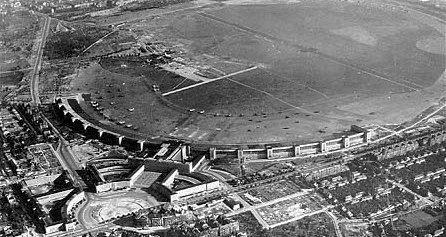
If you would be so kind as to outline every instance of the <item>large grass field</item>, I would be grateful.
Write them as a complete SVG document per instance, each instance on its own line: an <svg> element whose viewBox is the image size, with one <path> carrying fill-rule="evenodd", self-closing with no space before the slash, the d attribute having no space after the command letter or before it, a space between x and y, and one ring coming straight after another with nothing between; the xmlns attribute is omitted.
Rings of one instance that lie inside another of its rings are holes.
<svg viewBox="0 0 446 237"><path fill-rule="evenodd" d="M340 3L338 7L326 2L279 5L263 5L229 6L187 17L182 17L172 24L171 29L178 33L178 37L183 37L192 41L189 47L197 52L220 55L237 58L264 65L275 75L263 80L255 79L257 83L262 83L263 87L277 83L277 77L287 78L294 82L293 88L299 89L302 84L326 95L331 98L339 95L356 93L369 95L395 93L416 90L433 84L444 70L444 56L424 52L416 48L416 42L431 37L440 37L439 33L423 24L419 23L400 13L372 8L366 8L359 5ZM298 98L295 102L306 103L305 99ZM306 52L306 48L318 52L316 53ZM308 97L312 102L315 98Z"/></svg>
<svg viewBox="0 0 446 237"><path fill-rule="evenodd" d="M444 32L438 32L433 28L404 11L346 2L305 1L286 4L271 2L267 4L239 4L234 0L224 3L211 5L205 8L176 12L129 23L130 27L141 37L148 37L180 49L184 58L193 58L195 62L210 66L227 74L258 66L252 70L165 96L176 108L165 106L166 112L161 112L164 104L155 98L150 90L152 84L160 85L162 93L197 83L178 76L139 65L128 63L121 67L119 62L101 62L103 69L133 78L134 87L122 100L126 107L135 107L135 112L129 115L119 111L118 106L108 106L111 112L133 124L140 124L140 133L147 132L188 140L218 143L261 143L320 139L349 128L350 124L377 124L401 123L410 119L446 95L441 77L446 65L446 55L440 42L444 39ZM153 116L152 112L156 105L157 116Z"/></svg>

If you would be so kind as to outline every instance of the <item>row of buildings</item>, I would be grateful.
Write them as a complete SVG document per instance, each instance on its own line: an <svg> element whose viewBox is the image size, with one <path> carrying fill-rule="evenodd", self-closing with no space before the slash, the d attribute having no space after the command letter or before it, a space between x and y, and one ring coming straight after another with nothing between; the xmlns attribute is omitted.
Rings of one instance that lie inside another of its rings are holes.
<svg viewBox="0 0 446 237"><path fill-rule="evenodd" d="M152 158L144 158L124 156L105 156L107 157L96 158L87 162L86 169L91 175L89 180L92 181L90 185L94 188L94 191L98 193L116 190L135 188L152 188L172 202L183 200L194 196L219 190L220 186L219 181L205 175L192 172L188 168L184 168L185 164L181 162L176 162L170 159L169 160ZM179 144L176 150L187 150L186 145ZM188 157L181 158L184 154L186 157L188 153L179 152L177 159L184 159ZM173 183L180 182L184 184L178 186ZM205 160L204 156L201 156L199 160Z"/></svg>
<svg viewBox="0 0 446 237"><path fill-rule="evenodd" d="M274 159L283 158L304 156L321 154L355 146L361 144L369 143L373 134L372 130L362 128L352 124L351 130L341 137L317 142L287 146L273 145L250 149L252 148L228 148L210 147L210 159L212 160L221 157L233 156L238 158L243 164L245 159Z"/></svg>
<svg viewBox="0 0 446 237"><path fill-rule="evenodd" d="M318 142L303 144L298 144L290 146L270 145L261 146L254 148L243 148L231 146L208 146L209 157L211 160L223 157L234 157L240 159L241 163L246 159L273 159L321 154L338 150L349 147L368 143L373 135L373 131L352 125L350 131L345 133L342 137L332 139ZM67 124L73 127L78 131L92 137L100 138L106 143L110 143L123 146L129 149L144 150L151 143L159 143L164 142L162 138L155 140L148 141L143 139L137 139L135 134L121 134L113 131L112 127L100 123L84 112L79 104L83 99L82 94L74 97L66 97L57 99L56 102L61 116L63 117Z"/></svg>
<svg viewBox="0 0 446 237"><path fill-rule="evenodd" d="M55 150L55 143L35 142L50 140L53 133L39 111L27 105L20 104L13 106L5 107L0 109L0 124L3 150L2 165L0 181L3 190L8 190L13 185L15 192L8 192L8 199L10 204L23 205L27 211L26 215L31 219L27 226L35 225L36 229L45 233L50 233L74 228L75 224L71 211L74 205L84 199L77 189L73 186L72 182L65 171Z"/></svg>

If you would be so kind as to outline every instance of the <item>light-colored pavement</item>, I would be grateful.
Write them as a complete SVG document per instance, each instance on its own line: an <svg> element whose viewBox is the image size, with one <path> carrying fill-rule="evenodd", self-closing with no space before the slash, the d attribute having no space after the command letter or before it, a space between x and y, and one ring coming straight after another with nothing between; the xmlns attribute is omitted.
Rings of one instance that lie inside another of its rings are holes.
<svg viewBox="0 0 446 237"><path fill-rule="evenodd" d="M386 131L391 133L395 133L396 131L382 126L380 125L375 125L378 127Z"/></svg>
<svg viewBox="0 0 446 237"><path fill-rule="evenodd" d="M198 169L198 171L210 176L218 180L218 181L225 187L223 188L228 190L232 189L232 186L228 184L226 179L216 172L212 171L209 166L205 167L204 166L200 166Z"/></svg>
<svg viewBox="0 0 446 237"><path fill-rule="evenodd" d="M178 89L167 92L162 94L163 96L167 96L176 93L186 90L203 85L209 83L213 82L233 76L254 70L258 68L258 66L254 66L240 71L228 74L217 78L204 81L188 86Z"/></svg>
<svg viewBox="0 0 446 237"><path fill-rule="evenodd" d="M76 162L74 157L64 141L61 140L61 141L56 151L62 159L65 164L67 169L71 176L73 180L73 181L77 187L82 187L83 183L82 179L76 171L76 170L80 170L80 165Z"/></svg>
<svg viewBox="0 0 446 237"><path fill-rule="evenodd" d="M329 211L325 211L326 214L332 219L336 234L337 237L343 237L342 233L339 227L339 223L335 215Z"/></svg>
<svg viewBox="0 0 446 237"><path fill-rule="evenodd" d="M309 194L310 193L306 190L304 190L304 191L292 194L275 199L260 203L261 204L251 205L248 204L249 206L242 208L231 213L230 216L242 213L243 212L248 211L254 209L256 209L267 206L283 201L294 198L302 196ZM237 200L242 202L242 204L246 203L247 204L239 195L237 195L239 200Z"/></svg>
<svg viewBox="0 0 446 237"><path fill-rule="evenodd" d="M77 57L79 57L84 53L94 46L95 45L101 42L106 38L112 34L118 31L119 29L117 26L114 30L108 33L90 45L81 52L79 53Z"/></svg>
<svg viewBox="0 0 446 237"><path fill-rule="evenodd" d="M71 153L71 150L67 147L68 145L69 144L59 132L55 126L44 116L41 118L43 118L52 129L52 130L59 139L59 143L57 148L55 149L55 153L59 161L62 165L68 172L72 180L73 180L74 186L82 188L85 188L85 184L82 179L76 171L80 169L80 165L79 164Z"/></svg>
<svg viewBox="0 0 446 237"><path fill-rule="evenodd" d="M38 105L40 104L39 92L38 90L39 78L39 74L42 62L42 58L44 46L46 42L46 39L48 35L51 21L51 18L45 15L44 16L45 20L42 37L40 41L40 44L38 49L35 63L34 68L32 72L30 84L30 90L32 102L33 104Z"/></svg>
<svg viewBox="0 0 446 237"><path fill-rule="evenodd" d="M256 209L256 207L252 206L237 194L235 193L231 195L235 200L239 201L243 206L243 208L238 210L234 212L229 214L228 216L231 216L248 211L250 211L256 219L262 226L263 229L269 229L269 225L261 216ZM243 210L243 211L240 210L244 209Z"/></svg>

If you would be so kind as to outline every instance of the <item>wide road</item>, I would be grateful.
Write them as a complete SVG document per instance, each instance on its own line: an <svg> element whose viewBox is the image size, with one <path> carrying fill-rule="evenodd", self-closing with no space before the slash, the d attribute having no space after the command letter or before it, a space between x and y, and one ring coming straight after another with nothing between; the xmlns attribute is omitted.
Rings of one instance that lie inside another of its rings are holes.
<svg viewBox="0 0 446 237"><path fill-rule="evenodd" d="M332 219L335 231L337 237L343 237L341 230L339 226L339 223L336 216L328 210L324 212Z"/></svg>
<svg viewBox="0 0 446 237"><path fill-rule="evenodd" d="M59 143L57 149L56 147L55 152L58 158L62 165L68 172L72 180L73 180L74 186L81 188L85 188L85 184L82 179L76 171L76 170L80 170L80 165L76 160L76 158L72 155L71 151L68 146L69 144L59 132L56 127L52 124L50 120L43 116L43 118L52 129L52 130L59 139Z"/></svg>
<svg viewBox="0 0 446 237"><path fill-rule="evenodd" d="M42 62L43 49L46 42L46 38L47 38L50 26L51 20L51 18L45 15L44 16L43 16L45 20L44 26L41 38L36 57L34 68L32 72L32 75L30 83L30 89L32 101L33 104L38 105L40 104L39 91L38 93L39 73Z"/></svg>
<svg viewBox="0 0 446 237"><path fill-rule="evenodd" d="M59 154L65 165L65 167L69 173L76 187L85 188L85 185L82 179L76 171L76 170L80 170L80 167L78 162L76 162L75 158L71 153L71 152L67 146L67 142L61 138L60 137L60 141L59 145L56 150L57 154Z"/></svg>

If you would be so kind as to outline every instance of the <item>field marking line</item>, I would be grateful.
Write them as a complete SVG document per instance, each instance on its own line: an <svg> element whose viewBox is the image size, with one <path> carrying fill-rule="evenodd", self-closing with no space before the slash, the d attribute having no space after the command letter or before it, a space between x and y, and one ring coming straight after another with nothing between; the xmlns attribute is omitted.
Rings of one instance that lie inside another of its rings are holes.
<svg viewBox="0 0 446 237"><path fill-rule="evenodd" d="M211 67L211 68L220 73L224 75L225 75L227 74L223 71L214 67Z"/></svg>
<svg viewBox="0 0 446 237"><path fill-rule="evenodd" d="M313 106L317 106L322 104L329 103L340 100L355 96L355 94L348 94L350 95L342 96L338 97L329 99L328 100L324 100L309 104L303 104L302 108L308 108ZM280 110L283 112L290 111L294 109L295 108L289 108L291 109Z"/></svg>
<svg viewBox="0 0 446 237"><path fill-rule="evenodd" d="M198 130L195 130L197 131L193 131L189 136L188 134L188 138L191 138L195 136L198 132Z"/></svg>
<svg viewBox="0 0 446 237"><path fill-rule="evenodd" d="M328 100L319 101L317 102L305 105L302 107L310 107L319 105L327 103L329 103L352 97L356 97L356 94L348 94L348 95L332 98Z"/></svg>
<svg viewBox="0 0 446 237"><path fill-rule="evenodd" d="M212 79L195 84L185 87L167 92L162 94L162 96L167 96L176 93L186 90L212 82L227 78L250 71L254 70L258 68L258 66L254 66L240 71L228 74L214 79Z"/></svg>
<svg viewBox="0 0 446 237"><path fill-rule="evenodd" d="M228 60L224 61L223 62L223 63L232 64L245 66L247 64L239 62L226 61Z"/></svg>
<svg viewBox="0 0 446 237"><path fill-rule="evenodd" d="M403 81L409 84L411 84L415 86L420 87L420 89L424 88L425 87L414 82L409 81L402 79L400 80Z"/></svg>
<svg viewBox="0 0 446 237"><path fill-rule="evenodd" d="M420 89L421 88L417 88L407 85L406 85L397 81L381 76L373 72L369 72L364 69L361 68L354 65L343 62L330 57L326 57L322 55L318 55L333 62L339 65L351 68L360 72L385 81L410 89L415 91L419 91Z"/></svg>
<svg viewBox="0 0 446 237"><path fill-rule="evenodd" d="M300 49L312 49L311 47L307 47L296 44L280 38L275 37L263 32L261 32L251 28L233 23L220 18L210 14L202 12L198 13L198 14L204 17L234 28L240 31L254 35L255 37L259 37L275 41L279 43L283 44ZM389 82L415 91L419 91L420 89L404 84L382 76L377 74L371 69L364 69L360 67L344 61L335 57L316 51L312 52L308 52L310 53L331 61L339 65L357 70L361 72L369 75ZM416 85L411 82L407 82L412 84ZM408 81L402 80L406 82Z"/></svg>
<svg viewBox="0 0 446 237"><path fill-rule="evenodd" d="M174 90L176 89L181 85L187 80L189 79L187 78L186 78L183 80L171 89Z"/></svg>
<svg viewBox="0 0 446 237"><path fill-rule="evenodd" d="M397 132L396 131L382 126L380 125L375 125L378 127L386 131L393 133Z"/></svg>
<svg viewBox="0 0 446 237"><path fill-rule="evenodd" d="M79 53L77 57L78 57L82 54L87 51L91 48L98 43L102 42L105 38L114 33L118 31L119 29L120 28L116 27L117 28L112 31L108 33L90 45L86 48L80 53Z"/></svg>
<svg viewBox="0 0 446 237"><path fill-rule="evenodd" d="M295 109L308 113L312 113L312 112L300 107L296 106L285 101L279 98L278 98L271 94L267 92L253 87L240 82L236 81L232 79L228 78L228 80L240 85L241 85L256 91L267 95L272 98L278 101Z"/></svg>
<svg viewBox="0 0 446 237"><path fill-rule="evenodd" d="M208 133L206 132L202 134L196 139L200 140L205 137Z"/></svg>
<svg viewBox="0 0 446 237"><path fill-rule="evenodd" d="M330 97L324 93L317 90L304 84L302 84L291 79L287 77L282 76L271 70L266 70L266 69L264 70L276 76L285 80L287 80L296 84L300 86L308 89L315 92L320 95L326 99L330 99Z"/></svg>

